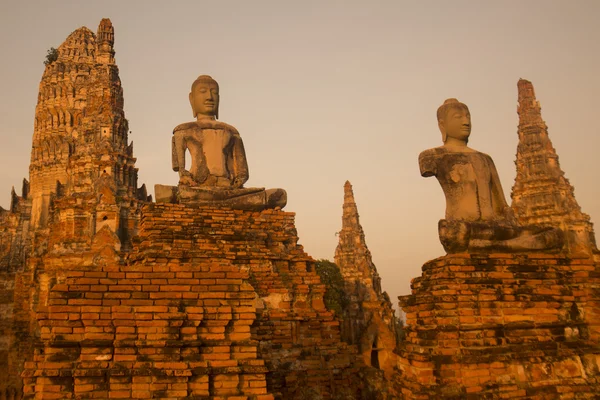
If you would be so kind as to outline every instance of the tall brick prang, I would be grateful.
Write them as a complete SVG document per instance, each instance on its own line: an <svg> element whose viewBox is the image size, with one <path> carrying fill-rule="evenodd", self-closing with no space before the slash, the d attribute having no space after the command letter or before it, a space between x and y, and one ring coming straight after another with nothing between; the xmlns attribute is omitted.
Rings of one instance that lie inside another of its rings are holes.
<svg viewBox="0 0 600 400"><path fill-rule="evenodd" d="M524 225L541 224L550 225L563 229L566 234L568 250L572 252L588 252L596 250L595 237L590 217L582 211L574 195L574 189L561 169L558 156L549 137L547 125L542 119L540 103L536 99L533 84L521 78L518 83L518 104L519 124L518 129L519 141L516 158L517 173L512 191L512 207L520 223Z"/></svg>
<svg viewBox="0 0 600 400"><path fill-rule="evenodd" d="M374 264L373 265L371 254L366 244L365 235L362 227L359 221L359 216L351 183L347 180L344 186L344 198L342 220L342 230L338 233L339 241L335 253L335 261L341 271L342 275L346 281L360 281L373 288L377 292L381 292L381 280Z"/></svg>
<svg viewBox="0 0 600 400"><path fill-rule="evenodd" d="M342 228L339 234L339 242L335 252L335 262L339 268L345 282L346 292L349 297L349 304L344 312L342 327L342 337L349 343L358 345L360 354L365 364L383 370L389 378L392 374L396 358L394 352L396 345L396 338L395 329L396 319L389 296L381 290L381 279L372 260L371 253L366 244L365 235L359 220L359 216L351 183L347 180L344 186L344 197L342 221Z"/></svg>
<svg viewBox="0 0 600 400"><path fill-rule="evenodd" d="M78 28L58 48L55 60L48 59L40 85L40 93L36 110L30 168L30 197L32 201L32 227L43 228L48 224L51 198L71 195L84 196L84 202L94 206L102 201L87 196L98 197L106 187L119 198L115 203L116 208L110 212L91 215L90 226L109 223L114 226L112 230L121 229L120 235L125 236L128 223L120 217L128 218L130 201L138 198L137 175L132 144L128 143L128 123L123 110L123 91L114 57L114 30L109 19L102 19L96 35L86 27ZM91 229L87 236L94 235Z"/></svg>
<svg viewBox="0 0 600 400"><path fill-rule="evenodd" d="M105 228L104 237L110 232L112 246L117 250L128 250L131 246L131 239L137 231L142 204L149 200L144 186L138 189L133 144L128 142L129 126L123 110L123 90L114 56L114 29L109 19L100 21L97 35L85 27L77 28L55 51L49 51L41 81L35 115L29 176L29 181L24 180L21 196L13 190L10 210L0 210L0 273L4 274L0 287L0 298L6 312L0 313L1 334L4 340L0 340L0 370L8 371L8 377L0 382L0 392L22 391L20 375L24 361L32 357L33 344L41 334L35 321L38 310L47 305L49 291L60 274L47 260L57 257L71 261L84 253L90 254L93 243L98 242L97 234Z"/></svg>

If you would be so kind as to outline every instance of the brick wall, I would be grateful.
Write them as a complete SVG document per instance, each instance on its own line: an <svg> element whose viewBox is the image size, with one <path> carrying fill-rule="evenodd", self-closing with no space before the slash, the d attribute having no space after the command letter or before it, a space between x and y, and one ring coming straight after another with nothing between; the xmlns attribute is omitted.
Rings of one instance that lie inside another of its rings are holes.
<svg viewBox="0 0 600 400"><path fill-rule="evenodd" d="M479 256L455 255L442 257L424 264L422 276L413 280L411 295L401 297L400 302L407 316L405 341L401 343L398 384L407 399L440 397L449 398L516 398L539 399L570 398L595 398L600 391L599 372L600 361L599 334L599 315L600 271L592 259L566 259L556 255L534 254L524 255L492 254Z"/></svg>
<svg viewBox="0 0 600 400"><path fill-rule="evenodd" d="M139 233L133 240L133 249L128 253L118 253L118 238L107 226L95 235L89 252L69 252L59 246L42 258L39 275L51 283L47 295L40 289L36 318L40 336L32 361L26 362L23 376L25 398L163 398L252 399L339 398L349 391L355 393L367 390L366 383L356 379L358 358L356 348L340 341L339 320L323 304L324 286L312 268L312 260L298 244L293 213L269 210L260 212L207 208L197 208L168 204L150 204L143 207Z"/></svg>

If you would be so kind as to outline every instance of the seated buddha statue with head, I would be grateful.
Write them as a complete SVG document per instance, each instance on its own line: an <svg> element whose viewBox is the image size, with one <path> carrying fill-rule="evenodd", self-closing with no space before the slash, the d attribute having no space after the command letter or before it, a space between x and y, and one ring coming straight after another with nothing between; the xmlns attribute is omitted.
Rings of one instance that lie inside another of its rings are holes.
<svg viewBox="0 0 600 400"><path fill-rule="evenodd" d="M563 246L563 233L559 229L542 226L519 226L511 209L507 204L497 171L491 157L467 146L468 140L471 133L471 116L467 106L455 99L447 99L437 112L438 125L442 135L443 145L423 151L419 157L420 174L425 177L435 176L442 187L446 200L446 208L445 219L440 220L438 227L440 240L447 253L496 251L511 252L542 250L558 250Z"/></svg>
<svg viewBox="0 0 600 400"><path fill-rule="evenodd" d="M242 139L238 131L232 126L217 120L220 99L218 83L208 75L201 75L193 82L189 96L190 103L196 120L179 125L173 130L172 147L172 169L180 174L178 187L156 185L155 191L158 202L173 202L187 204L221 206L238 209L259 210L270 208L283 208L288 200L284 189L244 188L244 183L249 179L248 166ZM188 151L191 161L189 169L187 168L186 155Z"/></svg>

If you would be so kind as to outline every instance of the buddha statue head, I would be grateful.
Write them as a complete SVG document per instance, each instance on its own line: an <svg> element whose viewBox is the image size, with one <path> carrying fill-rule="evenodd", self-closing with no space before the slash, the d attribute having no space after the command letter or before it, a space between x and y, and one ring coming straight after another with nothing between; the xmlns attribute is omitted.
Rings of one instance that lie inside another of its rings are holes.
<svg viewBox="0 0 600 400"><path fill-rule="evenodd" d="M471 117L468 107L454 98L447 99L438 109L437 114L438 125L442 135L442 139L445 144L449 138L462 142L467 143L471 130Z"/></svg>
<svg viewBox="0 0 600 400"><path fill-rule="evenodd" d="M214 118L218 119L219 95L219 87L217 82L211 77L207 75L201 75L193 82L189 96L190 103L193 111L194 117L198 119L209 118L214 119Z"/></svg>

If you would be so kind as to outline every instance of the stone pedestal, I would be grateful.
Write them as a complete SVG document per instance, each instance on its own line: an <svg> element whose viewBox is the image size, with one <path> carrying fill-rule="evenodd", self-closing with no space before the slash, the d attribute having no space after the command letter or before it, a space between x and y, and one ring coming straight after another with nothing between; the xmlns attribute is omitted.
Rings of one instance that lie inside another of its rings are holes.
<svg viewBox="0 0 600 400"><path fill-rule="evenodd" d="M591 258L567 259L558 255L536 254L511 254L470 255L443 256L424 265L422 276L412 281L412 295L400 296L400 305L406 313L406 338L400 345L397 384L406 399L454 398L458 399L505 398L547 399L570 398L594 398L600 391L600 270Z"/></svg>
<svg viewBox="0 0 600 400"><path fill-rule="evenodd" d="M229 208L253 211L259 211L267 209L284 208L287 202L287 195L284 189L246 188L237 189L213 187L193 187L182 185L177 186L159 185L155 185L156 202L161 203L186 204L192 206L227 207Z"/></svg>
<svg viewBox="0 0 600 400"><path fill-rule="evenodd" d="M108 398L187 398L249 400L335 398L346 394L356 396L368 383L358 378L357 349L341 341L339 321L323 302L325 287L312 267L312 258L298 245L293 213L271 210L257 212L162 203L143 206L139 234L132 239L133 247L129 253L119 253L115 248L116 237L106 227L95 235L89 252L51 252L40 260L39 276L48 275L46 289L40 293L36 324L40 336L31 362L26 362L23 377L25 398Z"/></svg>

